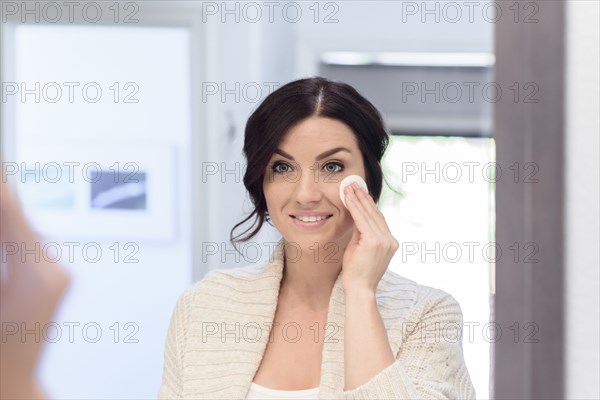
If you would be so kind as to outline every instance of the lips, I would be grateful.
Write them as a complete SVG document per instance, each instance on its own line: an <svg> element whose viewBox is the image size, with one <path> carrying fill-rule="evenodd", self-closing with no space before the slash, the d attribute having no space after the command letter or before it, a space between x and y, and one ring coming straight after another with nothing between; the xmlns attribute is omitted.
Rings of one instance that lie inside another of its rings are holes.
<svg viewBox="0 0 600 400"><path fill-rule="evenodd" d="M289 216L299 221L306 222L316 222L323 221L333 216L333 214L321 213L312 213L308 214L302 213L304 214L295 214Z"/></svg>
<svg viewBox="0 0 600 400"><path fill-rule="evenodd" d="M320 215L290 215L291 219L295 226L299 227L299 228L312 230L313 229L319 229L323 226L327 224L328 220L334 215L321 213Z"/></svg>

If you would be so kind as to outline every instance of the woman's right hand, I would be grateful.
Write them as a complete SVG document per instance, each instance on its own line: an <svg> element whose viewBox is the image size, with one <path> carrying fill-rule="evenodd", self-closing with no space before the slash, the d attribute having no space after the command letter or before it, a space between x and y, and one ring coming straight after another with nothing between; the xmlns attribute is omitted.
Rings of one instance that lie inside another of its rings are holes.
<svg viewBox="0 0 600 400"><path fill-rule="evenodd" d="M58 264L45 260L40 249L43 245L28 224L19 204L10 192L7 183L0 179L0 261L6 265L6 274L0 278L0 319L2 330L2 336L0 344L0 399L27 398L44 398L35 380L36 368L43 343L42 330L51 321L63 295L69 284L69 277Z"/></svg>

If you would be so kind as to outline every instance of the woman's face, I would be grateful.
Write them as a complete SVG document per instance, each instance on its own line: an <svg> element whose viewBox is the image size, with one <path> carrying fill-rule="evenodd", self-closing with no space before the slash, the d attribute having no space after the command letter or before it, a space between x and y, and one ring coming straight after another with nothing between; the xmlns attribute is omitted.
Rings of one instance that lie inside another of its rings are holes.
<svg viewBox="0 0 600 400"><path fill-rule="evenodd" d="M322 248L333 241L343 249L352 236L353 219L339 198L339 184L344 177L354 174L361 176L366 181L363 158L355 136L350 127L338 120L320 117L311 117L302 121L290 129L279 144L268 164L264 175L263 188L269 214L274 225L288 243L293 243L303 249L314 248L315 244Z"/></svg>

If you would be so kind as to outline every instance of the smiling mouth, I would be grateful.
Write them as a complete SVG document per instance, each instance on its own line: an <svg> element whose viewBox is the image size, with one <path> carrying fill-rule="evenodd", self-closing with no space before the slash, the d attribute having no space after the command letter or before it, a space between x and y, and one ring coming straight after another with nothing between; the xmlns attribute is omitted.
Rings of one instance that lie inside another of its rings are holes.
<svg viewBox="0 0 600 400"><path fill-rule="evenodd" d="M323 216L297 216L291 215L289 216L293 218L303 222L317 222L322 221L328 219L334 215L332 213L331 215Z"/></svg>

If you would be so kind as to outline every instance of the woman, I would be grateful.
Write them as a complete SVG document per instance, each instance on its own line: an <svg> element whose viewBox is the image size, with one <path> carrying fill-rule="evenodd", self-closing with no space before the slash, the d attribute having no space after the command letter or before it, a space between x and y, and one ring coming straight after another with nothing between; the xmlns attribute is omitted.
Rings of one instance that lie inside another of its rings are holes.
<svg viewBox="0 0 600 400"><path fill-rule="evenodd" d="M262 265L225 270L213 270L179 299L172 318L166 343L163 381L159 391L159 398L340 398L355 399L384 398L474 398L475 394L463 357L460 336L462 321L461 309L453 297L443 291L420 285L388 270L389 263L398 246L376 204L382 189L381 160L389 140L380 115L373 105L348 85L312 77L289 83L268 96L249 118L245 132L244 152L248 162L244 182L255 207L254 211L232 230L232 242L246 242L256 235L265 221L272 222L282 236L269 261ZM366 182L371 196L354 184L345 189L347 209L343 204L338 193L340 182L347 175L360 175ZM254 226L233 238L234 230L253 218Z"/></svg>

